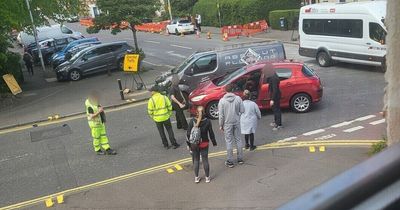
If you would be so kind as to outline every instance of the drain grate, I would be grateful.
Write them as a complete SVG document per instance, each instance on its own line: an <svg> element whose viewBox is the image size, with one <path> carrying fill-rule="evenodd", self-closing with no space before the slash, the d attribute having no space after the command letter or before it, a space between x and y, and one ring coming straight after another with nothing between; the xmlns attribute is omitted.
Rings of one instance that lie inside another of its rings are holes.
<svg viewBox="0 0 400 210"><path fill-rule="evenodd" d="M54 138L62 136L71 134L72 132L71 128L66 124L64 124L64 125L52 128L35 131L31 131L30 133L31 141L33 142L37 142L42 140Z"/></svg>

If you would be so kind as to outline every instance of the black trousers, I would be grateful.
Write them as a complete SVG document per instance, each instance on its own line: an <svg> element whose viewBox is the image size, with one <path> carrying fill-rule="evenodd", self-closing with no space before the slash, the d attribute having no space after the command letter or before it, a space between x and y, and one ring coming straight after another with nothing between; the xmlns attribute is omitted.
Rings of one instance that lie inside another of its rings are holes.
<svg viewBox="0 0 400 210"><path fill-rule="evenodd" d="M167 131L169 136L169 139L171 143L171 145L175 145L177 144L174 135L170 119L167 120L162 122L156 122L156 125L158 130L164 146L168 146L169 145L167 139L166 134L165 136L164 126Z"/></svg>
<svg viewBox="0 0 400 210"><path fill-rule="evenodd" d="M201 156L204 169L206 177L209 177L209 172L210 170L208 158L208 147L204 148L200 148L197 146L198 147L191 148L192 152L192 156L194 168L194 172L196 177L200 176L199 175L200 161L200 156Z"/></svg>
<svg viewBox="0 0 400 210"><path fill-rule="evenodd" d="M246 146L250 146L253 147L254 145L254 133L250 133L252 134L245 134L245 140ZM250 145L249 143L250 141Z"/></svg>
<svg viewBox="0 0 400 210"><path fill-rule="evenodd" d="M180 108L175 108L175 113L177 124L177 128L179 129L184 128L182 129L186 130L188 129L188 125L184 112L184 110Z"/></svg>
<svg viewBox="0 0 400 210"><path fill-rule="evenodd" d="M30 63L26 64L25 64L28 71L28 74L29 72L32 76L34 74L33 70L33 66L32 63L28 64Z"/></svg>
<svg viewBox="0 0 400 210"><path fill-rule="evenodd" d="M276 125L278 126L282 126L282 116L280 106L280 100L274 100L274 105L272 106L272 110L274 114L274 120Z"/></svg>

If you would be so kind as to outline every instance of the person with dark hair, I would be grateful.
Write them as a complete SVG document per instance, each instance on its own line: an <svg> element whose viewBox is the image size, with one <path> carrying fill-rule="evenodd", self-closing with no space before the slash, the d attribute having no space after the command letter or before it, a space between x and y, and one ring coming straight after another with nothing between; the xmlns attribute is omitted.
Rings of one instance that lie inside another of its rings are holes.
<svg viewBox="0 0 400 210"><path fill-rule="evenodd" d="M213 130L211 121L205 117L204 109L201 105L197 109L196 117L192 118L189 123L189 128L187 132L187 137L189 140L191 133L192 127L198 127L200 130L200 142L197 144L191 144L187 142L189 148L192 153L195 177L195 183L199 183L201 179L199 175L200 155L201 157L205 173L205 182L207 183L211 182L209 162L208 159L209 141L211 140L213 146L217 146L217 144Z"/></svg>
<svg viewBox="0 0 400 210"><path fill-rule="evenodd" d="M32 76L34 75L33 68L33 59L31 55L27 52L25 52L23 56L23 60L27 69L28 73L32 75Z"/></svg>
<svg viewBox="0 0 400 210"><path fill-rule="evenodd" d="M227 150L227 160L225 163L226 166L230 168L234 167L233 158L233 147L236 146L237 150L237 160L238 164L243 164L243 144L240 135L240 115L245 112L242 99L238 96L232 93L234 87L230 84L225 87L226 93L223 97L219 102L218 106L219 116L219 120L220 130L224 132Z"/></svg>
<svg viewBox="0 0 400 210"><path fill-rule="evenodd" d="M170 90L170 96L172 104L173 109L175 112L176 119L177 123L177 129L182 129L187 130L188 126L184 111L185 108L188 104L182 92L179 87L179 79L175 74L172 78L172 84Z"/></svg>
<svg viewBox="0 0 400 210"><path fill-rule="evenodd" d="M165 134L164 127L167 131L169 135L169 139L174 149L178 148L180 145L176 141L172 127L170 119L172 112L172 107L171 102L167 96L161 94L159 86L155 85L155 86L151 87L150 92L151 90L152 95L148 102L148 113L150 117L154 120L158 130L161 137L164 148L168 149L170 148Z"/></svg>
<svg viewBox="0 0 400 210"><path fill-rule="evenodd" d="M274 72L271 76L267 78L267 82L269 85L269 89L268 91L270 99L270 107L271 107L274 114L274 122L270 124L273 128L274 131L276 131L282 128L283 128L282 123L281 111L280 106L281 93L279 85L280 85L280 79L278 75Z"/></svg>
<svg viewBox="0 0 400 210"><path fill-rule="evenodd" d="M254 146L254 135L257 128L258 120L261 119L261 114L260 110L258 106L255 102L251 100L251 94L249 90L245 90L244 93L244 99L243 103L245 112L240 116L241 133L245 135L245 143L246 141L245 147L246 149L250 149L250 151L256 150L256 146Z"/></svg>

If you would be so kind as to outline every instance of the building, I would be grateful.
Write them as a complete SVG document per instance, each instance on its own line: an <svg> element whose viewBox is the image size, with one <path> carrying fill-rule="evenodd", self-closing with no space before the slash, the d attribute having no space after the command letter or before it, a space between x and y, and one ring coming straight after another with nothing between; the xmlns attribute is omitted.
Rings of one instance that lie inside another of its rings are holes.
<svg viewBox="0 0 400 210"><path fill-rule="evenodd" d="M372 0L302 0L302 4L305 5L320 3L328 2L333 3L339 3L352 2L369 1L374 1Z"/></svg>
<svg viewBox="0 0 400 210"><path fill-rule="evenodd" d="M100 12L96 4L96 0L84 0L84 4L86 8L86 11L84 12L84 16L89 16L94 18L95 16L99 15Z"/></svg>

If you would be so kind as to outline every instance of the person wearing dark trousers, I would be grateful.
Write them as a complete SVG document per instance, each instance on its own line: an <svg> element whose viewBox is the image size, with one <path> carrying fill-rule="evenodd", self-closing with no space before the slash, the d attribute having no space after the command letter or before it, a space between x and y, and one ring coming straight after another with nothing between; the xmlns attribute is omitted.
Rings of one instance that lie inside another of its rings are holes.
<svg viewBox="0 0 400 210"><path fill-rule="evenodd" d="M23 60L27 69L28 73L32 75L32 76L34 75L33 66L33 59L31 55L29 53L25 52L23 56Z"/></svg>
<svg viewBox="0 0 400 210"><path fill-rule="evenodd" d="M270 105L274 114L274 122L270 124L272 125L274 131L278 130L282 128L282 121L280 105L281 93L279 85L280 85L280 80L279 76L275 73L274 73L269 77L267 79L267 83L268 81L269 87Z"/></svg>
<svg viewBox="0 0 400 210"><path fill-rule="evenodd" d="M205 182L207 183L211 182L209 162L208 159L209 143L210 139L214 147L218 145L217 144L213 130L211 122L208 118L205 117L204 110L202 106L197 107L197 112L196 117L192 118L189 123L189 128L187 132L187 138L190 138L192 127L196 127L200 128L200 133L201 141L197 144L191 144L187 142L188 147L192 153L192 157L193 161L195 177L195 183L199 183L201 179L199 176L200 160L200 155L201 157L205 173Z"/></svg>
<svg viewBox="0 0 400 210"><path fill-rule="evenodd" d="M184 110L188 103L187 103L185 98L182 92L179 87L179 79L175 76L173 76L172 83L172 85L170 89L170 96L172 104L173 110L174 108L177 124L177 129L182 129L187 130L188 126L186 118L184 112Z"/></svg>
<svg viewBox="0 0 400 210"><path fill-rule="evenodd" d="M260 110L258 106L255 102L251 100L251 94L249 90L245 90L243 94L244 95L243 99L244 99L243 103L244 107L244 113L240 115L241 133L245 135L245 149L250 149L250 151L256 150L256 146L254 144L254 135L257 128L258 120L261 119L261 114Z"/></svg>
<svg viewBox="0 0 400 210"><path fill-rule="evenodd" d="M155 85L150 90L152 93L152 95L148 102L148 113L150 117L154 120L160 135L164 148L169 149L169 145L165 133L164 126L168 133L170 142L174 149L178 148L180 145L176 141L173 131L171 123L170 118L172 111L172 107L171 102L168 97L160 93L160 88Z"/></svg>

